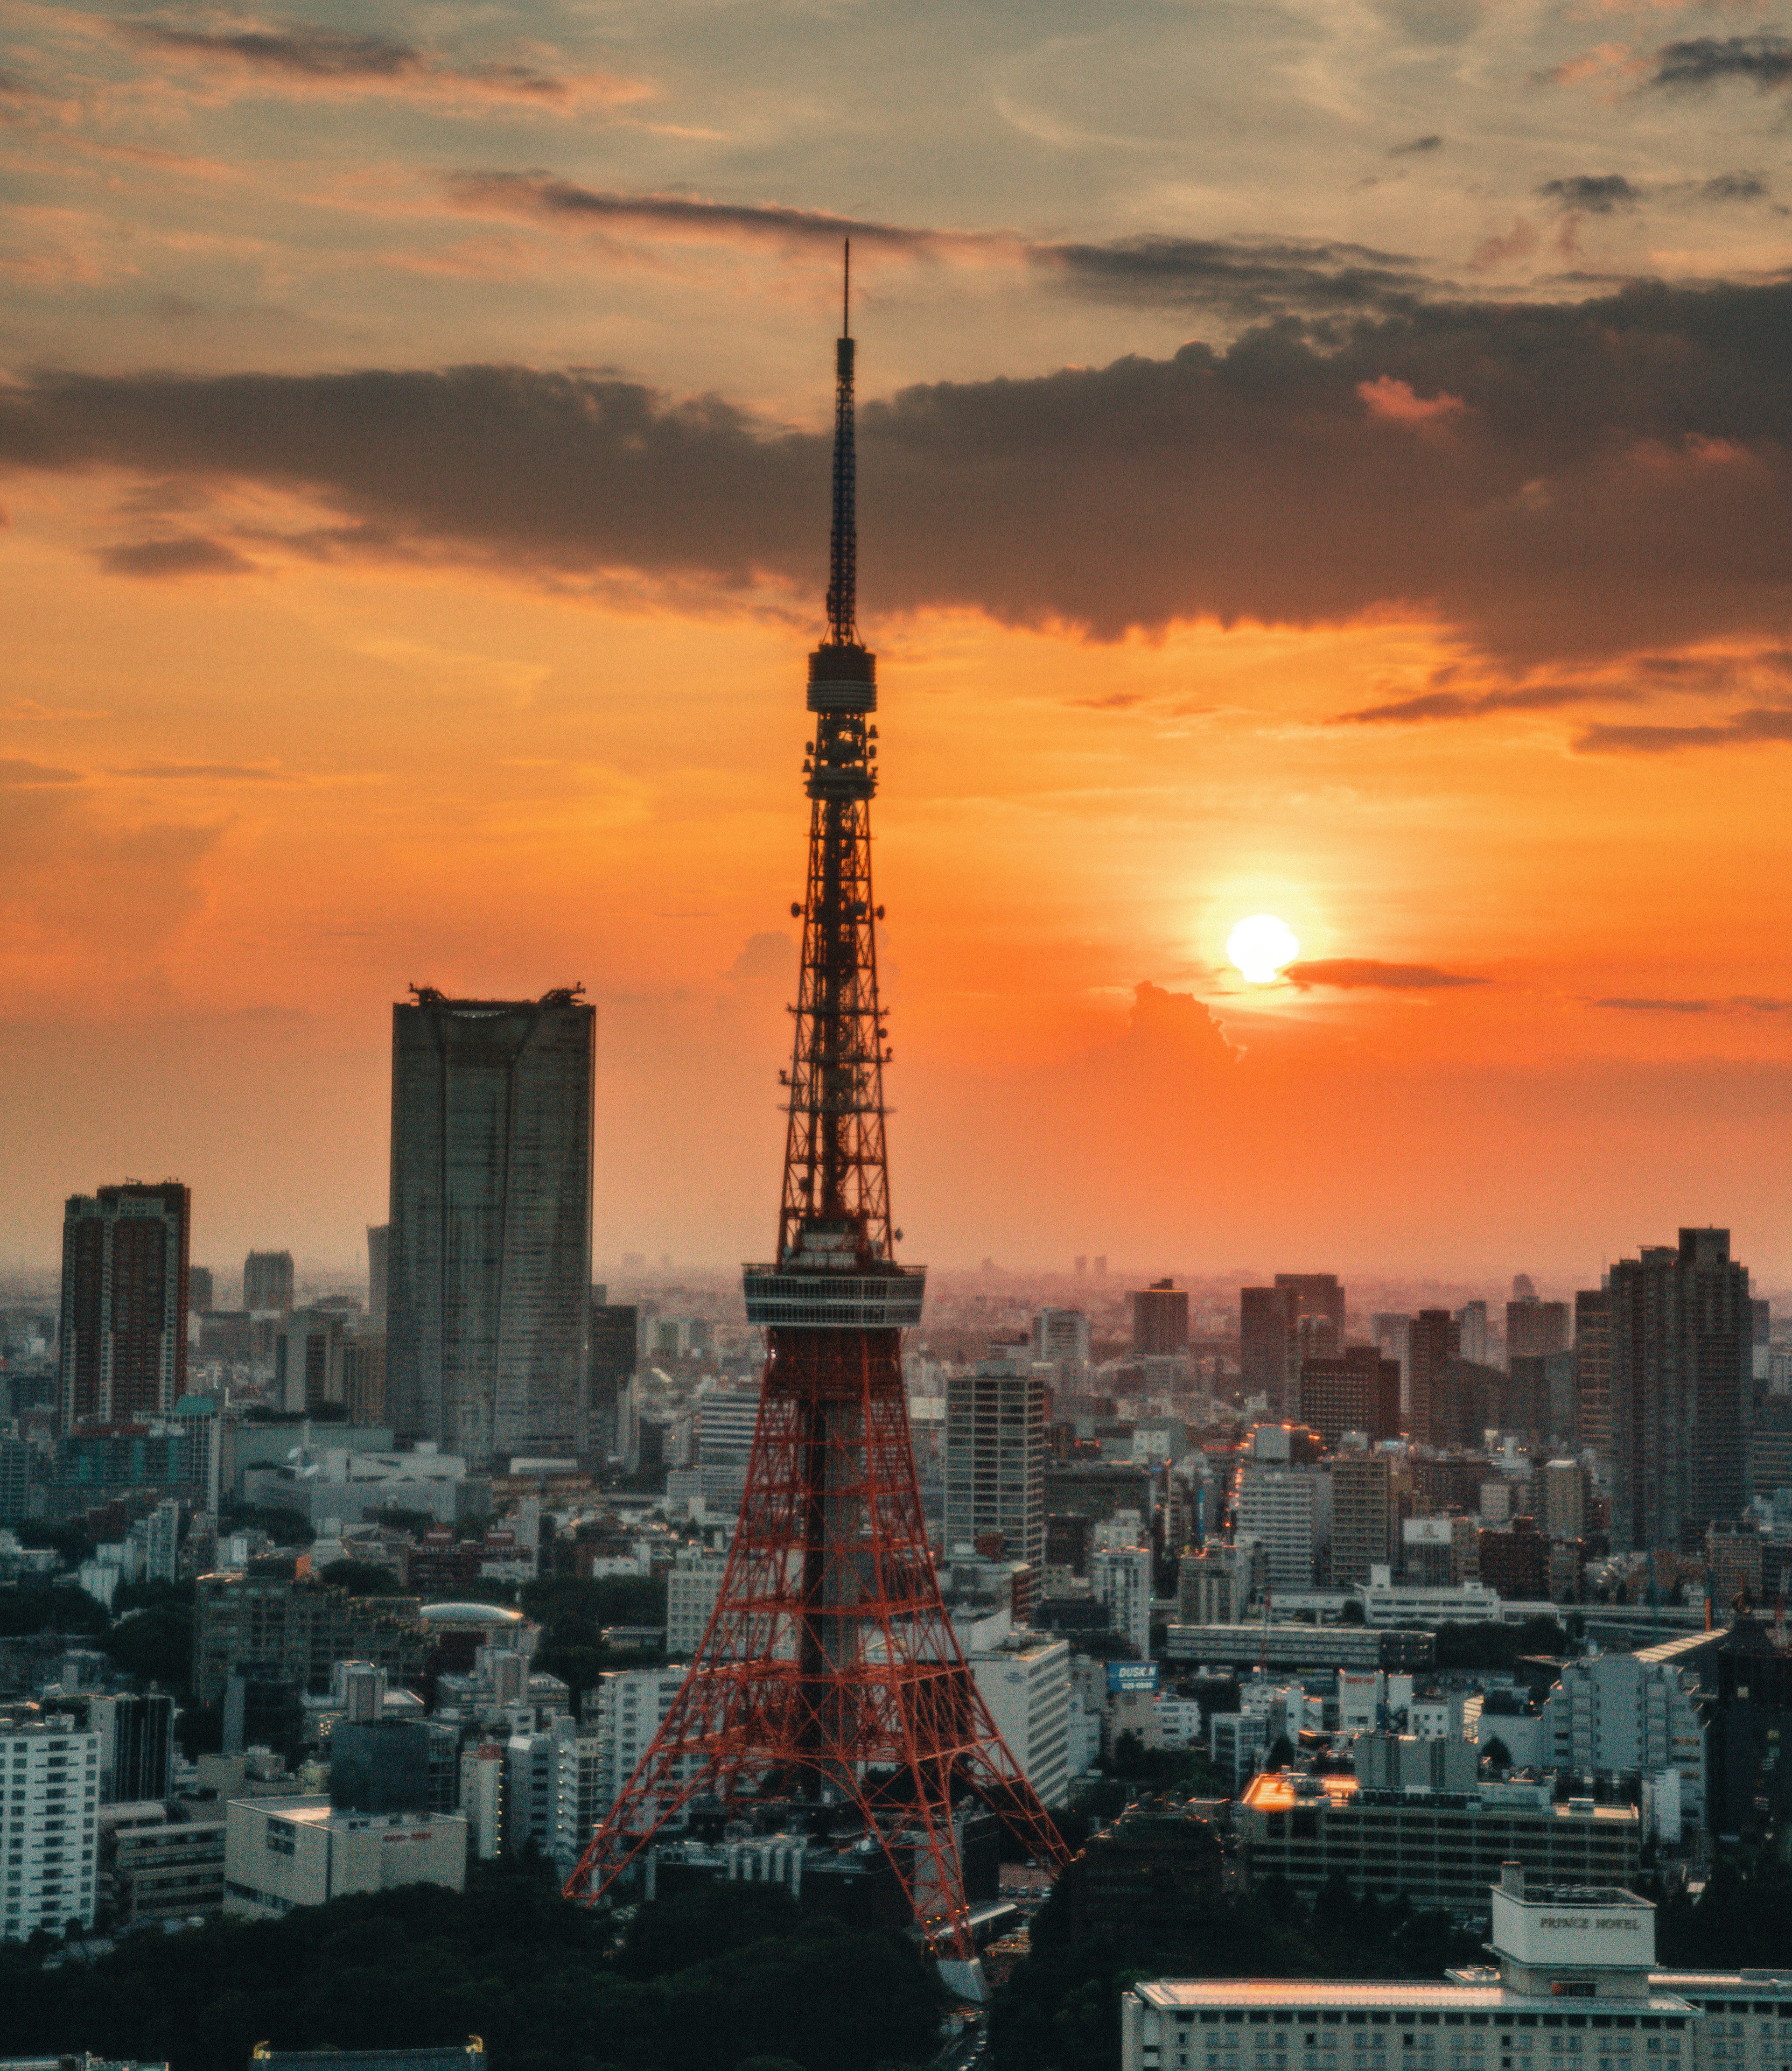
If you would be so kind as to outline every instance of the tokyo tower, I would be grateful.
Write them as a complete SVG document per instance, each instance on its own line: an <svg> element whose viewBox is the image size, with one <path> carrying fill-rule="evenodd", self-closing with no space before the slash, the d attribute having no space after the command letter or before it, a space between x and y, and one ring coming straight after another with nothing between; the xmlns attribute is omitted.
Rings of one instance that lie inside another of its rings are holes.
<svg viewBox="0 0 1792 2071"><path fill-rule="evenodd" d="M854 353L847 298L839 338L827 634L809 658L807 703L815 732L804 767L810 826L798 996L788 1093L788 1126L776 1260L744 1269L747 1316L767 1329L768 1351L741 1511L712 1618L661 1729L567 1884L567 1896L594 1901L609 1890L660 1831L700 1802L744 1816L759 1798L850 1806L878 1842L948 1975L977 1980L953 1805L974 1795L997 1813L1031 1856L1054 1865L1068 1859L1057 1831L1000 1735L964 1659L938 1591L917 1487L900 1337L921 1314L925 1269L896 1262L888 1185L882 1069L891 1056L877 990L870 821L877 748L875 668L857 630Z"/></svg>

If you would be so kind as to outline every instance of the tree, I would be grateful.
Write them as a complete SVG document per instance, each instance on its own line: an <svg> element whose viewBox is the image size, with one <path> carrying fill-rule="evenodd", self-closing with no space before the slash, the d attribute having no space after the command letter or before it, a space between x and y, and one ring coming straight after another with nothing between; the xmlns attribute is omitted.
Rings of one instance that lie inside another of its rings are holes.
<svg viewBox="0 0 1792 2071"><path fill-rule="evenodd" d="M404 1594L404 1584L391 1569L379 1564L346 1557L327 1563L317 1571L318 1579L330 1586L339 1588L356 1597L375 1597Z"/></svg>
<svg viewBox="0 0 1792 2071"><path fill-rule="evenodd" d="M1278 1734L1270 1748L1264 1765L1267 1772L1276 1772L1285 1769L1294 1756L1294 1749L1287 1733Z"/></svg>
<svg viewBox="0 0 1792 2071"><path fill-rule="evenodd" d="M1366 1624L1366 1615L1363 1604L1358 1599L1352 1597L1345 1601L1339 1612L1339 1622L1342 1625L1361 1627Z"/></svg>
<svg viewBox="0 0 1792 2071"><path fill-rule="evenodd" d="M1513 1765L1512 1757L1504 1741L1496 1735L1489 1740L1482 1750L1484 1757L1495 1770L1509 1770Z"/></svg>

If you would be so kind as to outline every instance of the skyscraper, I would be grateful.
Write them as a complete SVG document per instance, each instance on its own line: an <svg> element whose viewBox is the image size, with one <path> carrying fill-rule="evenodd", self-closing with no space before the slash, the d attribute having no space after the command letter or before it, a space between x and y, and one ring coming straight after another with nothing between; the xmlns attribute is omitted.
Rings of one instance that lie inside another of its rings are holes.
<svg viewBox="0 0 1792 2071"><path fill-rule="evenodd" d="M1604 1461L1611 1458L1610 1332L1611 1298L1608 1289L1577 1291L1574 1299L1573 1388L1575 1401L1575 1437L1579 1447L1593 1449Z"/></svg>
<svg viewBox="0 0 1792 2071"><path fill-rule="evenodd" d="M1461 1323L1446 1310L1424 1310L1413 1318L1409 1335L1409 1394L1408 1429L1413 1442L1421 1444L1448 1442L1454 1425L1450 1406L1442 1398L1446 1384L1446 1371L1462 1353Z"/></svg>
<svg viewBox="0 0 1792 2071"><path fill-rule="evenodd" d="M1331 1464L1332 1499L1331 1580L1333 1588L1357 1587L1368 1582L1371 1567L1391 1562L1392 1556L1392 1462L1384 1452L1339 1452Z"/></svg>
<svg viewBox="0 0 1792 2071"><path fill-rule="evenodd" d="M369 1271L368 1329L382 1333L385 1331L388 1284L389 1225L368 1225L367 1229Z"/></svg>
<svg viewBox="0 0 1792 2071"><path fill-rule="evenodd" d="M1377 1346L1352 1345L1335 1355L1303 1355L1299 1361L1295 1413L1300 1421L1318 1432L1328 1446L1335 1447L1346 1431L1360 1432L1372 1442L1398 1437L1400 1429L1400 1370L1397 1362L1384 1357Z"/></svg>
<svg viewBox="0 0 1792 2071"><path fill-rule="evenodd" d="M480 1473L510 1455L575 1454L587 1450L595 1010L563 989L534 1002L451 999L430 987L393 1008L392 1120L388 1279L388 1409L399 1434L436 1440Z"/></svg>
<svg viewBox="0 0 1792 2071"><path fill-rule="evenodd" d="M59 1395L61 1427L66 1433L84 1419L123 1423L165 1413L186 1391L188 1322L191 1196L186 1186L170 1180L154 1186L131 1182L67 1200L64 1222L59 1356Z"/></svg>
<svg viewBox="0 0 1792 2071"><path fill-rule="evenodd" d="M289 1314L294 1305L295 1282L293 1259L290 1252L251 1252L246 1257L244 1271L244 1308L252 1313Z"/></svg>
<svg viewBox="0 0 1792 2071"><path fill-rule="evenodd" d="M1189 1340L1187 1293L1175 1290L1171 1281L1166 1279L1130 1295L1133 1321L1133 1350L1137 1355L1172 1356L1186 1353Z"/></svg>
<svg viewBox="0 0 1792 2071"><path fill-rule="evenodd" d="M1277 1286L1240 1288L1240 1390L1245 1400L1259 1396L1265 1397L1272 1413L1281 1414L1286 1406L1290 1380L1290 1331L1288 1295L1283 1287Z"/></svg>
<svg viewBox="0 0 1792 2071"><path fill-rule="evenodd" d="M1729 1256L1729 1232L1720 1228L1682 1228L1676 1247L1646 1247L1638 1259L1619 1261L1610 1272L1610 1408L1614 1470L1612 1541L1614 1550L1700 1548L1711 1523L1735 1519L1746 1501L1747 1454L1752 1406L1752 1323L1748 1273Z"/></svg>
<svg viewBox="0 0 1792 2071"><path fill-rule="evenodd" d="M1508 1302L1506 1310L1506 1347L1508 1362L1514 1357L1553 1355L1569 1350L1569 1306L1564 1302L1542 1302L1532 1296Z"/></svg>
<svg viewBox="0 0 1792 2071"><path fill-rule="evenodd" d="M1335 1275L1329 1273L1277 1273L1274 1285L1286 1297L1288 1331L1298 1341L1304 1337L1315 1351L1338 1352L1344 1347L1346 1328L1346 1294ZM1321 1327L1302 1331L1302 1326ZM1331 1338L1329 1344L1324 1341L1327 1331Z"/></svg>
<svg viewBox="0 0 1792 2071"><path fill-rule="evenodd" d="M1044 1562L1045 1514L1044 1487L1048 1392L1046 1380L1019 1359L990 1359L978 1363L972 1373L953 1375L947 1380L945 1456L945 1548L948 1554L998 1535L1003 1541L1002 1557L1031 1563L1036 1589Z"/></svg>

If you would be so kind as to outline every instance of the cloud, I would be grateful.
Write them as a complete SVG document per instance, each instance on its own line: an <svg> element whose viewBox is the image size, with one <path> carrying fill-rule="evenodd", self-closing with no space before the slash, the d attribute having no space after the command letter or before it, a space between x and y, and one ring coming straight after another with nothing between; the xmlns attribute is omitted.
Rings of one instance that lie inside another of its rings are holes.
<svg viewBox="0 0 1792 2071"><path fill-rule="evenodd" d="M1318 987L1344 990L1430 990L1478 986L1488 982L1482 978L1453 973L1429 965L1389 962L1362 958L1306 959L1288 966L1283 978L1302 990Z"/></svg>
<svg viewBox="0 0 1792 2071"><path fill-rule="evenodd" d="M512 100L561 113L590 105L621 105L648 97L652 90L641 83L605 73L560 74L514 64L489 62L457 64L413 44L373 35L355 35L314 25L248 26L223 31L206 31L154 23L122 23L113 25L117 34L137 49L289 92L333 94L421 95L436 98Z"/></svg>
<svg viewBox="0 0 1792 2071"><path fill-rule="evenodd" d="M1068 292L1124 304L1222 308L1245 320L1288 313L1311 315L1407 309L1436 293L1435 284L1410 260L1366 247L1332 242L1242 237L1213 240L1143 236L1096 244L1035 241L1007 230L972 231L919 228L767 203L726 203L698 197L596 191L540 171L522 173L461 171L448 175L446 188L453 205L465 211L576 227L613 228L652 238L834 249L848 236L859 246L890 254L1028 265L1052 277Z"/></svg>
<svg viewBox="0 0 1792 2071"><path fill-rule="evenodd" d="M1593 999L1587 1003L1596 1008L1636 1012L1696 1015L1735 1013L1774 1013L1792 1011L1792 999L1757 995L1733 995L1726 999L1620 997Z"/></svg>
<svg viewBox="0 0 1792 2071"><path fill-rule="evenodd" d="M1715 723L1700 724L1594 724L1581 733L1573 743L1577 753L1651 755L1671 753L1692 748L1792 743L1792 707L1752 707L1733 714Z"/></svg>
<svg viewBox="0 0 1792 2071"><path fill-rule="evenodd" d="M1728 80L1745 80L1766 92L1792 82L1792 40L1774 31L1764 31L1724 38L1700 37L1671 42L1658 51L1651 86L1670 89L1697 88Z"/></svg>
<svg viewBox="0 0 1792 2071"><path fill-rule="evenodd" d="M1433 133L1421 136L1392 147L1388 155L1392 157L1428 154L1442 148L1444 141L1441 135Z"/></svg>
<svg viewBox="0 0 1792 2071"><path fill-rule="evenodd" d="M1619 174L1596 175L1581 174L1549 180L1536 190L1540 197L1556 201L1564 209L1604 215L1635 208L1641 198L1638 191L1628 179Z"/></svg>
<svg viewBox="0 0 1792 2071"><path fill-rule="evenodd" d="M1425 614L1512 670L1516 686L1430 687L1474 699L1371 714L1408 719L1573 703L1561 675L1527 686L1528 669L1766 636L1782 621L1792 553L1792 284L1690 289L1643 285L1579 305L1452 302L1335 325L1265 324L1230 344L1019 379L934 383L864 403L859 417L867 609L970 608L1007 623L1070 625L1103 638L1196 617L1307 625L1390 609ZM311 534L256 552L457 560L552 580L736 591L761 581L814 591L829 470L827 430L798 431L714 397L682 401L597 373L477 367L285 375L46 375L0 388L0 468L115 471L148 481L271 486L320 506ZM132 572L234 568L232 547L162 540L111 552ZM1441 438L1364 407L1368 393L1458 402ZM1771 740L1784 716L1768 714L1737 724Z"/></svg>
<svg viewBox="0 0 1792 2071"><path fill-rule="evenodd" d="M1388 724L1474 717L1505 711L1547 711L1582 703L1618 701L1634 694L1612 687L1541 684L1475 692L1434 691L1339 715L1333 724Z"/></svg>
<svg viewBox="0 0 1792 2071"><path fill-rule="evenodd" d="M223 764L182 764L167 762L146 762L117 768L108 773L123 777L160 781L200 781L279 782L291 781L280 770L269 765Z"/></svg>
<svg viewBox="0 0 1792 2071"><path fill-rule="evenodd" d="M97 557L107 572L154 579L175 577L194 574L239 573L250 572L255 564L223 543L197 535L119 544L100 549Z"/></svg>
<svg viewBox="0 0 1792 2071"><path fill-rule="evenodd" d="M0 789L23 789L78 785L83 781L80 772L17 758L0 758Z"/></svg>
<svg viewBox="0 0 1792 2071"><path fill-rule="evenodd" d="M1716 175L1703 182L1697 191L1701 199L1720 202L1749 202L1765 198L1769 191L1768 184L1760 174L1732 172Z"/></svg>

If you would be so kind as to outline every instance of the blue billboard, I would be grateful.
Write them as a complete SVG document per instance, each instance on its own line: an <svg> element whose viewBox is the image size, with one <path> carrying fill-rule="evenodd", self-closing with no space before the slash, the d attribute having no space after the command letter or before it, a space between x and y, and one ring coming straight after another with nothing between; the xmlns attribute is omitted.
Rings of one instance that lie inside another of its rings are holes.
<svg viewBox="0 0 1792 2071"><path fill-rule="evenodd" d="M1144 1661L1111 1661L1106 1664L1107 1688L1109 1694L1154 1694L1158 1688L1160 1665L1157 1660Z"/></svg>

